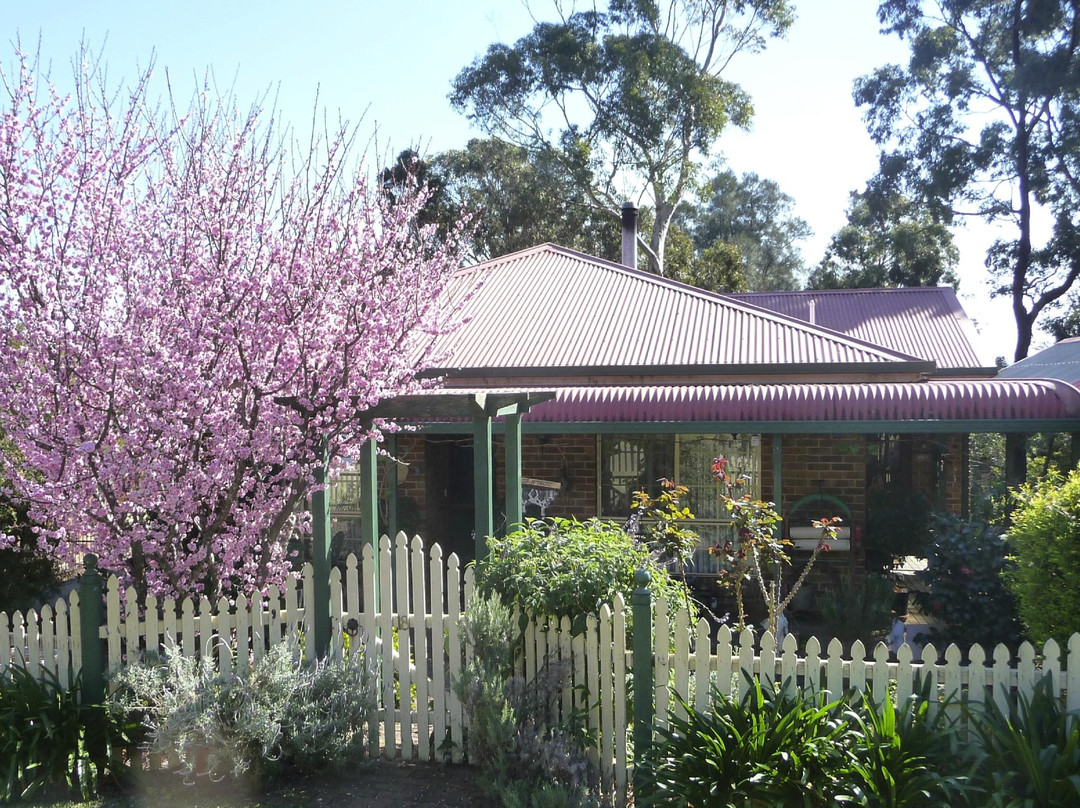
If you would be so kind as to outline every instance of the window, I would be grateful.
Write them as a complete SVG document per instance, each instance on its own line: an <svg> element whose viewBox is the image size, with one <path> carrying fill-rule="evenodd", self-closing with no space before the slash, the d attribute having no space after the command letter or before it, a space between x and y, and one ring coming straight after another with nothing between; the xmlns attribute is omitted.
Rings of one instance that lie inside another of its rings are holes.
<svg viewBox="0 0 1080 808"><path fill-rule="evenodd" d="M664 477L689 488L687 505L696 516L694 527L703 540L688 574L709 574L716 571L717 564L706 549L721 540L732 538L728 517L720 502L720 487L710 472L713 458L723 456L729 458L731 471L748 476L748 483L742 490L757 499L761 494L761 444L759 435L724 434L637 435L601 435L599 439L600 471L600 515L605 518L624 519L629 517L633 491L644 490L655 496L659 491L658 481Z"/></svg>

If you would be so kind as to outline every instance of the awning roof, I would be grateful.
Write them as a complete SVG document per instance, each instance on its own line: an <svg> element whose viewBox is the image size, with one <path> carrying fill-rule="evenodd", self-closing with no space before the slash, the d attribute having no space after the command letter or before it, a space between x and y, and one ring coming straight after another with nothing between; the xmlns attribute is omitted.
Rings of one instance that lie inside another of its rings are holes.
<svg viewBox="0 0 1080 808"><path fill-rule="evenodd" d="M1052 380L988 380L951 380L902 383L652 386L565 387L558 390L553 400L535 405L524 420L528 424L559 423L764 422L1038 421L1076 419L1080 427L1080 391L1070 385Z"/></svg>

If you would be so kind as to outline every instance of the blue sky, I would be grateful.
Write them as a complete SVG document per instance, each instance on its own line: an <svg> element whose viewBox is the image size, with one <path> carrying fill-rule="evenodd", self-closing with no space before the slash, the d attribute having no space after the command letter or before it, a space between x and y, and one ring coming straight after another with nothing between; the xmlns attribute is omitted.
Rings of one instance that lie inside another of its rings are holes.
<svg viewBox="0 0 1080 808"><path fill-rule="evenodd" d="M285 2L209 2L194 0L182 3L54 0L0 0L0 32L4 40L3 62L8 66L16 34L30 47L41 37L43 56L63 78L81 40L102 51L113 80L133 78L155 53L159 77L167 70L174 88L187 90L210 68L220 87L232 87L245 105L267 91L275 93L285 119L304 130L316 106L356 123L376 158L416 144L428 152L458 147L477 133L450 106L446 96L453 76L495 41L511 42L531 29L531 17L519 0L415 0L409 4L370 0L310 0L304 4ZM757 111L752 131L725 133L716 146L734 169L774 179L796 200L797 212L812 225L816 235L802 246L808 264L819 261L831 234L842 225L849 192L861 188L876 166L876 151L851 100L852 80L881 64L906 58L903 44L878 32L874 0L797 0L798 20L785 40L774 40L763 53L740 56L725 74L749 90ZM991 325L1012 321L1007 304L990 301L982 262L988 235L984 230L961 233L961 295L967 310L982 325L984 354L1011 356L1016 331ZM539 16L550 10L549 0L535 0L533 7Z"/></svg>

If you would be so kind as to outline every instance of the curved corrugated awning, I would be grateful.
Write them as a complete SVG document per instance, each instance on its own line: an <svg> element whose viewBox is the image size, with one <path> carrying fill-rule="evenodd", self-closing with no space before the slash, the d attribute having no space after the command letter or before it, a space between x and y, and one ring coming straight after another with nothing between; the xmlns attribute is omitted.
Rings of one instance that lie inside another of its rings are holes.
<svg viewBox="0 0 1080 808"><path fill-rule="evenodd" d="M766 422L953 421L1039 421L1080 419L1080 390L1055 380L1011 380L991 379L935 381L903 383L652 386L565 387L558 390L553 400L534 406L525 420L529 423Z"/></svg>

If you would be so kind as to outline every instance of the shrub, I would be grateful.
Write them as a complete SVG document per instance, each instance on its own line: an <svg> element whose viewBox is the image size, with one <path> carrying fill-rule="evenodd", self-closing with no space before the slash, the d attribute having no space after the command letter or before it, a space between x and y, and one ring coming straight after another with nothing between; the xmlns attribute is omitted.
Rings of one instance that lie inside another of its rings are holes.
<svg viewBox="0 0 1080 808"><path fill-rule="evenodd" d="M854 762L844 777L843 789L849 802L876 808L901 808L934 805L957 805L968 789L968 781L954 749L958 737L945 719L945 710L931 710L932 681L927 679L920 693L914 694L903 704L894 706L891 695L878 704L864 697L849 710L850 746Z"/></svg>
<svg viewBox="0 0 1080 808"><path fill-rule="evenodd" d="M916 600L922 610L944 622L934 630L945 642L954 642L966 649L976 642L990 648L1001 642L1014 644L1018 641L1020 626L1017 616L1015 599L1005 586L1002 574L1012 566L1007 560L1008 544L1002 530L979 520L964 520L951 513L936 514L931 523L932 540L927 555L927 568L921 576L928 586L928 592L915 592Z"/></svg>
<svg viewBox="0 0 1080 808"><path fill-rule="evenodd" d="M862 580L853 580L848 576L842 578L837 592L822 602L822 617L830 633L849 648L855 640L861 640L868 651L888 632L893 619L891 609L894 598L894 585L892 579L883 575L869 574Z"/></svg>
<svg viewBox="0 0 1080 808"><path fill-rule="evenodd" d="M897 487L869 494L867 509L866 541L867 563L869 567L884 570L892 569L895 558L911 555L923 556L928 542L932 505L922 493L903 487Z"/></svg>
<svg viewBox="0 0 1080 808"><path fill-rule="evenodd" d="M504 603L517 605L526 613L548 616L570 616L574 634L583 632L587 615L598 611L602 604L612 602L616 593L622 593L629 603L635 569L646 568L652 577L650 588L654 597L663 597L670 603L689 602L688 588L650 557L649 549L616 525L596 519L580 522L575 519L530 520L524 527L502 538L489 538L489 557L477 565L476 581L479 592L486 597L497 592Z"/></svg>
<svg viewBox="0 0 1080 808"><path fill-rule="evenodd" d="M842 742L846 726L839 718L840 703L814 703L770 689L756 679L741 702L722 693L714 693L710 710L698 714L687 704L685 717L673 713L667 728L657 728L658 737L640 763L644 767L643 780L655 785L650 793L635 796L644 806L711 806L715 808L762 808L780 805L831 806L836 792L836 772L848 758Z"/></svg>
<svg viewBox="0 0 1080 808"><path fill-rule="evenodd" d="M120 750L132 742L134 728L123 715L102 705L82 704L79 699L81 675L71 687L63 687L53 672L44 670L33 676L23 665L13 665L0 672L0 805L14 802L54 787L64 788L85 800L95 795L102 780L107 777L117 778L125 773L123 766L114 762L120 759Z"/></svg>
<svg viewBox="0 0 1080 808"><path fill-rule="evenodd" d="M1064 712L1047 679L1043 679L1030 698L1012 698L1007 711L1002 711L993 700L972 714L972 726L977 743L972 745L973 769L973 786L979 798L972 803L993 808L1019 807L1042 808L1080 806L1080 720L1077 715Z"/></svg>
<svg viewBox="0 0 1080 808"><path fill-rule="evenodd" d="M1014 493L1015 508L1007 537L1015 565L1005 571L1004 576L1007 586L1016 595L1020 617L1031 640L1040 644L1053 637L1065 648L1071 634L1080 630L1080 588L1076 585L1080 568L1080 469L1064 479L1052 472L1044 482L1024 486Z"/></svg>
<svg viewBox="0 0 1080 808"><path fill-rule="evenodd" d="M215 779L253 772L257 777L268 778L288 772L311 773L334 768L363 754L365 743L361 728L374 706L374 680L361 649L345 660L302 661L296 641L277 645L255 665L248 678L216 673L212 666L182 655L178 649L167 648L162 658L151 658L144 664L131 666L120 672L118 704L143 714L150 752L176 755L188 783L202 775Z"/></svg>
<svg viewBox="0 0 1080 808"><path fill-rule="evenodd" d="M584 723L576 716L564 717L562 723L547 725L548 705L560 692L570 669L564 662L545 665L532 682L510 676L516 633L511 613L496 594L488 599L476 598L467 606L464 622L467 639L474 649L474 660L452 683L469 720L468 748L469 762L481 768L480 785L507 808L585 808L598 804L586 757Z"/></svg>

